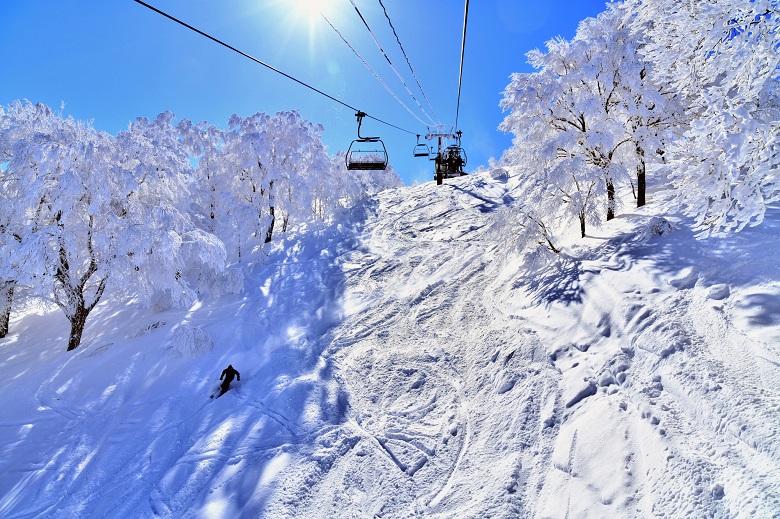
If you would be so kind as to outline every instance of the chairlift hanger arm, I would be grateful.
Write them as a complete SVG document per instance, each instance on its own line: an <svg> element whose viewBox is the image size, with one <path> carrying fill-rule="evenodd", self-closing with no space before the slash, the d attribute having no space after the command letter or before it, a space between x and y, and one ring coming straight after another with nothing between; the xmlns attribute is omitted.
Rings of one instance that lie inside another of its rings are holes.
<svg viewBox="0 0 780 519"><path fill-rule="evenodd" d="M367 114L363 112L358 110L356 114L355 114L357 119L358 125L357 133L358 135L358 140L361 142L376 142L381 139L378 137L362 137L360 131L362 123L362 120Z"/></svg>

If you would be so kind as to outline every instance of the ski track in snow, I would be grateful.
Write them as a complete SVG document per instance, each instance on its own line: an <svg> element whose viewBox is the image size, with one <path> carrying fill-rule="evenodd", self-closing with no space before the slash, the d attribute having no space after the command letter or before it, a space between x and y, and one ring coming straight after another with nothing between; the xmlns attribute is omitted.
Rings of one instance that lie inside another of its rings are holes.
<svg viewBox="0 0 780 519"><path fill-rule="evenodd" d="M0 517L551 517L780 517L780 300L780 279L770 250L780 229L780 211L773 210L764 225L726 240L697 241L682 225L663 236L647 236L648 214L622 216L584 240L576 240L555 263L531 276L493 242L492 226L503 208L513 203L514 176L484 174L461 178L439 188L431 184L385 192L347 214L345 221L274 249L267 258L246 266L246 293L207 300L185 312L170 310L155 314L132 305L117 312L104 303L88 321L84 344L75 352L64 352L67 325L61 315L28 313L12 321L12 334L0 341L0 386L6 402L0 424ZM204 329L215 342L178 357L170 347L179 325ZM221 371L230 362L243 377L219 400L208 400Z"/></svg>

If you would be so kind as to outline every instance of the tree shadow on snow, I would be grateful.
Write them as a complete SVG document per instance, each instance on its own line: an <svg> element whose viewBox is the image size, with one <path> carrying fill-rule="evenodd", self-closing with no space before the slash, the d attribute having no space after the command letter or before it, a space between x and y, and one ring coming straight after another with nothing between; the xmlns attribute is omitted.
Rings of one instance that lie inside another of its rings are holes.
<svg viewBox="0 0 780 519"><path fill-rule="evenodd" d="M659 233L658 226L662 219L631 215L638 222L631 230L609 237L588 236L590 240L601 240L600 245L590 244L585 247L575 247L573 254L560 253L555 261L539 269L528 272L514 287L526 286L537 304L549 304L555 302L566 304L582 302L585 276L597 275L604 270L626 271L634 267L637 262L644 262L653 274L667 280L670 286L682 290L698 286L706 288L722 285L744 286L767 280L766 273L777 271L770 263L775 260L764 252L780 228L780 209L774 208L767 212L766 222L758 228L748 228L737 234L723 238L698 239L687 223L670 224ZM764 299L772 298L773 294L756 294L751 296L758 306ZM775 314L765 318L774 323L780 321Z"/></svg>
<svg viewBox="0 0 780 519"><path fill-rule="evenodd" d="M149 505L164 512L174 503L189 501L181 510L201 510L209 516L222 505L225 512L244 517L256 517L262 514L280 482L277 477L297 457L307 459L325 435L347 419L348 397L333 375L333 365L325 352L331 341L331 332L341 321L345 275L341 265L342 257L357 248L357 238L372 201L350 211L341 222L312 232L273 251L263 263L250 269L243 305L239 308L239 329L223 329L216 326L212 334L218 343L224 341L233 344L229 350L216 354L220 368L231 362L241 373L241 383L201 411L201 423L193 434L190 448L159 481ZM219 442L218 457L212 465L186 463L189 457L197 459L212 448L213 442Z"/></svg>
<svg viewBox="0 0 780 519"><path fill-rule="evenodd" d="M582 286L583 264L581 260L562 254L553 264L526 276L514 284L513 289L524 287L531 294L535 303L548 305L556 302L566 305L574 303L581 303L584 291Z"/></svg>
<svg viewBox="0 0 780 519"><path fill-rule="evenodd" d="M501 208L509 206L513 204L515 200L509 193L505 193L499 201L485 197L472 190L469 190L455 184L448 184L453 190L461 192L474 198L480 201L481 203L474 206L482 213L491 213Z"/></svg>
<svg viewBox="0 0 780 519"><path fill-rule="evenodd" d="M340 258L357 247L357 238L371 205L356 207L336 224L317 229L272 251L266 260L248 267L244 295L207 298L188 311L171 310L160 314L106 311L87 323L84 349L66 353L58 338L33 345L29 352L49 360L20 392L16 426L0 431L9 461L25 459L15 473L0 479L0 515L45 515L49 513L99 517L178 516L182 515L260 517L281 483L278 477L295 458L307 459L326 433L345 421L349 398L335 379L327 353L332 331L341 321L345 277ZM166 347L177 325L203 329L214 340L213 350L195 351L192 356L177 357ZM242 375L221 398L208 399L226 365L233 364ZM135 333L153 321L166 322L139 335ZM14 358L0 359L12 366ZM33 495L47 496L42 499L29 499Z"/></svg>

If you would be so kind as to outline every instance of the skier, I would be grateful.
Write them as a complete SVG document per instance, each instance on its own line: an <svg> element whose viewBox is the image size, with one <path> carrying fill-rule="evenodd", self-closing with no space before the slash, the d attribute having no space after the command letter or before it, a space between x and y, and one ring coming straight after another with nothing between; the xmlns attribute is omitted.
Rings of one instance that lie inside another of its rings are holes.
<svg viewBox="0 0 780 519"><path fill-rule="evenodd" d="M220 392L217 396L217 398L223 395L229 388L230 384L234 378L237 378L237 381L240 381L240 373L231 366L233 365L229 365L226 369L223 370L219 380L224 380L220 388Z"/></svg>

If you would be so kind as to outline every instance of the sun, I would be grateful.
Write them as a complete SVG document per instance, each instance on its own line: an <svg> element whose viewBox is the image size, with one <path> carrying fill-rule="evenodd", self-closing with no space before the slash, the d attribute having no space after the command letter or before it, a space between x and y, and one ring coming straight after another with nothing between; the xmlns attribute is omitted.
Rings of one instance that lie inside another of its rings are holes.
<svg viewBox="0 0 780 519"><path fill-rule="evenodd" d="M320 17L321 13L325 12L331 2L330 0L293 0L291 3L296 14L307 17L311 20Z"/></svg>
<svg viewBox="0 0 780 519"><path fill-rule="evenodd" d="M315 51L314 44L319 29L326 25L323 20L324 17L331 18L334 16L334 0L287 0L290 10L296 25L302 21L308 26L308 30L311 54Z"/></svg>
<svg viewBox="0 0 780 519"><path fill-rule="evenodd" d="M329 27L323 17L333 20L339 20L339 10L337 4L343 3L332 0L267 0L277 13L282 22L278 28L282 33L280 43L283 48L289 42L294 42L294 46L298 49L302 48L302 43L308 42L309 56L312 58L323 50L323 29Z"/></svg>

